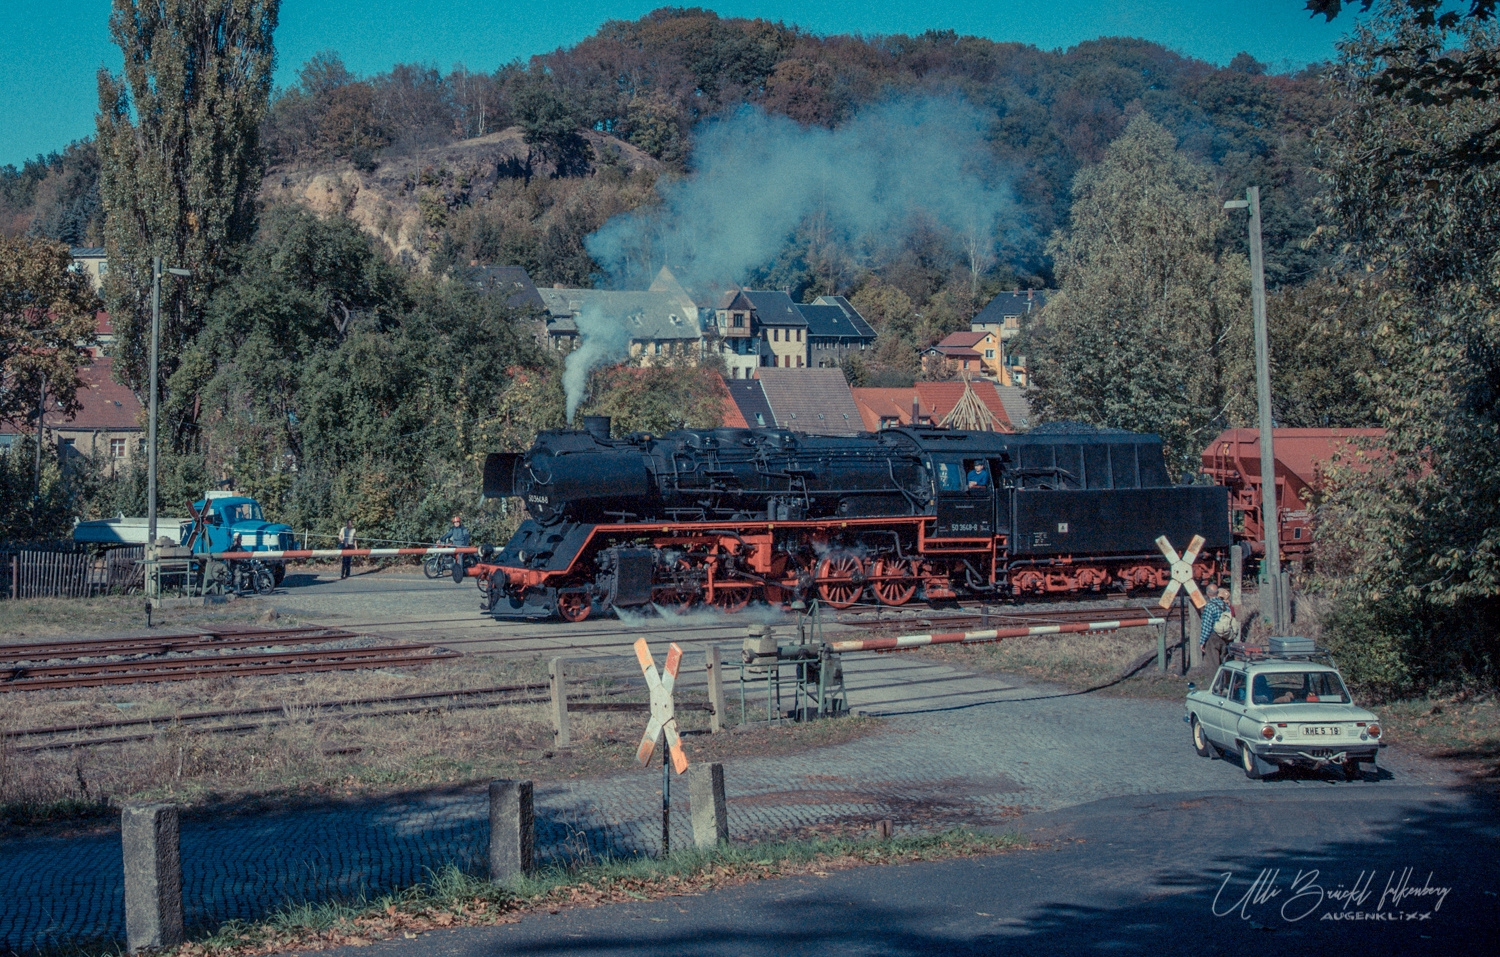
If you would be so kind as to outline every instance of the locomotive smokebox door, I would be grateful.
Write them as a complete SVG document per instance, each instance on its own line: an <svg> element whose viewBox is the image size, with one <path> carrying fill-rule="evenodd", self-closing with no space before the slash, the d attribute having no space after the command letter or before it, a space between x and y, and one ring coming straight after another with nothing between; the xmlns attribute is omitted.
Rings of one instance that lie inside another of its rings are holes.
<svg viewBox="0 0 1500 957"><path fill-rule="evenodd" d="M933 474L936 502L936 521L935 536L942 538L985 538L994 535L994 489L992 484L985 484L970 488L968 475L973 462L960 457L933 456Z"/></svg>
<svg viewBox="0 0 1500 957"><path fill-rule="evenodd" d="M519 453L491 453L486 457L483 475L483 496L489 498L507 497L518 494L515 487L515 475L518 464L523 456Z"/></svg>

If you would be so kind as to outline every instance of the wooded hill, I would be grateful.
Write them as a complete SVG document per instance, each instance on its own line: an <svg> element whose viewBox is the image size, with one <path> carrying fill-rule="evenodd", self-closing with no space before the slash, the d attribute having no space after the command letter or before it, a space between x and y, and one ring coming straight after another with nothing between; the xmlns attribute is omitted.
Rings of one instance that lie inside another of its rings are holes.
<svg viewBox="0 0 1500 957"><path fill-rule="evenodd" d="M1274 74L1243 53L1223 69L1136 39L1106 38L1056 52L936 31L913 37L818 36L774 22L721 18L708 10L671 8L632 22L612 21L578 45L484 74L407 64L367 79L350 74L333 51L305 63L296 86L278 91L262 130L268 163L266 198L313 198L321 209L351 211L398 255L437 271L472 260L525 265L540 283L588 284L596 271L580 241L613 214L652 201L655 178L687 171L697 131L747 104L813 127L835 127L869 104L909 95L957 96L992 117L984 165L1015 192L1019 222L984 277L988 289L1051 282L1047 239L1066 219L1073 177L1098 160L1136 112L1146 112L1176 137L1183 151L1211 165L1226 195L1258 183L1264 196L1268 278L1273 286L1305 279L1315 262L1298 244L1311 231L1312 159L1308 134L1326 121L1329 108L1312 73ZM97 237L97 162L87 141L0 173L0 229L12 233L33 230L80 246ZM935 237L914 237L893 261L877 263L880 280L901 290L920 311L957 315L974 306L956 278L960 256ZM806 294L850 291L871 274L821 275L805 237L749 280Z"/></svg>

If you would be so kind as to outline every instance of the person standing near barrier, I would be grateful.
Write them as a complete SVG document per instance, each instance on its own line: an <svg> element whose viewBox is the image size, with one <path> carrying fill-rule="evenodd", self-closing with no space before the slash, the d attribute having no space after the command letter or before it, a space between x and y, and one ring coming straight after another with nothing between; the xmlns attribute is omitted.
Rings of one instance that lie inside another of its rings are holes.
<svg viewBox="0 0 1500 957"><path fill-rule="evenodd" d="M340 532L338 541L342 551L357 548L357 535L351 519L347 519ZM346 554L341 557L341 579L346 579L350 576L352 557Z"/></svg>
<svg viewBox="0 0 1500 957"><path fill-rule="evenodd" d="M1206 602L1201 612L1200 647L1205 653L1205 659L1215 668L1224 661L1226 644L1238 638L1238 623L1232 607L1225 598L1221 597L1220 589L1215 584L1208 584L1205 589Z"/></svg>

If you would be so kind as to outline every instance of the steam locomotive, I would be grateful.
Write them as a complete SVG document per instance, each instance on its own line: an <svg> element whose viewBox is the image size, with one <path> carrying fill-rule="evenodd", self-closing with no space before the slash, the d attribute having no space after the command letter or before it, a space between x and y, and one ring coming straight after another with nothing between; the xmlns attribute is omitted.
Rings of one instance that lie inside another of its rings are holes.
<svg viewBox="0 0 1500 957"><path fill-rule="evenodd" d="M482 579L489 613L498 618L560 617L575 622L616 607L713 605L731 611L756 600L777 604L814 598L837 609L868 599L890 605L978 596L1007 599L1049 594L1160 589L1171 574L1154 540L1163 534L1180 549L1196 534L1206 539L1194 569L1200 579L1214 575L1231 540L1227 489L1171 483L1157 436L1114 430L1077 429L1010 434L912 427L846 437L813 435L772 428L691 430L612 437L607 417L587 417L583 429L543 432L529 452L489 454L484 469L485 497L520 497L530 515L503 549L484 547L468 574Z"/></svg>

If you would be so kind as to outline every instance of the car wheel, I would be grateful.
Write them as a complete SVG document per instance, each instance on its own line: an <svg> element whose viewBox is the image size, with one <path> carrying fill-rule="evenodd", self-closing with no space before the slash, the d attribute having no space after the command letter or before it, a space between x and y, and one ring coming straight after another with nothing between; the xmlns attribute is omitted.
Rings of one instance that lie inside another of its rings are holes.
<svg viewBox="0 0 1500 957"><path fill-rule="evenodd" d="M1253 752L1247 744L1241 742L1239 747L1242 767L1247 777L1252 780L1258 780L1263 779L1260 764Z"/></svg>
<svg viewBox="0 0 1500 957"><path fill-rule="evenodd" d="M1192 740L1195 752L1201 757L1212 757L1214 753L1214 748L1207 738L1198 717L1194 715L1191 720L1191 730Z"/></svg>
<svg viewBox="0 0 1500 957"><path fill-rule="evenodd" d="M1362 779L1359 760L1353 757L1347 757L1341 766L1345 781L1354 781Z"/></svg>

